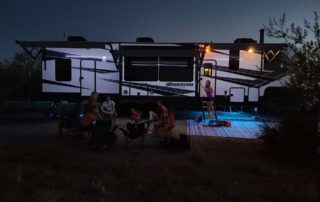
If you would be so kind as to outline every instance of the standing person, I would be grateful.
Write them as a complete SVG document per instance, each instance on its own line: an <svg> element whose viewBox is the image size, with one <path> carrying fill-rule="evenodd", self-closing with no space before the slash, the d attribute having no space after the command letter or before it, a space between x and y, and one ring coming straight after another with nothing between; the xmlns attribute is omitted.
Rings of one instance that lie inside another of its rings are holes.
<svg viewBox="0 0 320 202"><path fill-rule="evenodd" d="M212 112L212 116L214 116L213 99L213 88L211 87L211 83L208 79L205 83L205 86L201 85L204 90L206 94L206 99L208 112L208 116L210 119L210 112Z"/></svg>
<svg viewBox="0 0 320 202"><path fill-rule="evenodd" d="M161 121L163 126L164 126L166 129L169 125L168 110L166 106L165 108L165 105L160 101L158 101L159 113L160 117L160 121Z"/></svg>
<svg viewBox="0 0 320 202"><path fill-rule="evenodd" d="M115 117L116 111L115 106L115 102L112 100L111 100L110 96L106 96L106 100L102 103L101 108L102 114L103 112L103 117L107 119L113 119Z"/></svg>
<svg viewBox="0 0 320 202"><path fill-rule="evenodd" d="M100 116L98 106L98 93L94 91L93 91L88 99L88 101L85 114L84 115L80 120L80 129L85 131L88 130L91 125L94 124L97 119L101 117Z"/></svg>
<svg viewBox="0 0 320 202"><path fill-rule="evenodd" d="M92 95L88 98L87 107L87 111L94 114L98 114L99 113L98 106L98 93L94 91L90 94Z"/></svg>

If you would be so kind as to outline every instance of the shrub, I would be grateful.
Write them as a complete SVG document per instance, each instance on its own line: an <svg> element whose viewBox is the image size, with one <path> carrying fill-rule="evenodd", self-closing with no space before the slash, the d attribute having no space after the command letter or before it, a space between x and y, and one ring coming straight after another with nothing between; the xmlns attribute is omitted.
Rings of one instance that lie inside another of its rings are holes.
<svg viewBox="0 0 320 202"><path fill-rule="evenodd" d="M318 140L317 131L318 124L317 115L309 112L302 112L298 113L292 114L283 118L279 125L275 127L263 126L263 132L260 137L264 142L270 148L279 152L290 153L294 152L305 153L311 153L315 152L319 144Z"/></svg>
<svg viewBox="0 0 320 202"><path fill-rule="evenodd" d="M275 146L276 144L279 140L280 136L280 132L278 127L272 127L268 125L263 125L262 128L262 133L259 139L262 139L266 145L271 146Z"/></svg>

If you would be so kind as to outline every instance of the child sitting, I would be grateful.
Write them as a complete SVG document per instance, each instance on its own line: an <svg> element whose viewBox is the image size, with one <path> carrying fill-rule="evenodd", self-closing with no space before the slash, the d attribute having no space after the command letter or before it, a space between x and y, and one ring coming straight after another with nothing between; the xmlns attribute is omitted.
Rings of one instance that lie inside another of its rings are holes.
<svg viewBox="0 0 320 202"><path fill-rule="evenodd" d="M130 118L132 122L133 121L135 123L139 122L141 118L141 116L139 112L138 112L133 108L130 109L131 114Z"/></svg>

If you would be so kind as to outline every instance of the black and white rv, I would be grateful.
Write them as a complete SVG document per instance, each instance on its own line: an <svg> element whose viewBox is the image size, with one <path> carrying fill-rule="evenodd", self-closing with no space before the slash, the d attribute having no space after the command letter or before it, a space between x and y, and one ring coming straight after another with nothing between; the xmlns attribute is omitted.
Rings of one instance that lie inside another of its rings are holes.
<svg viewBox="0 0 320 202"><path fill-rule="evenodd" d="M266 90L271 87L282 87L288 78L281 62L281 53L285 47L283 44L275 44L257 43L253 41L246 41L236 40L235 43L155 43L151 41L147 42L98 42L76 41L18 41L16 42L34 58L41 53L42 57L42 90L44 94L59 94L64 96L68 94L89 96L92 91L96 91L102 94L109 94L123 98L153 98L158 97L191 99L204 97L205 93L200 86L207 80L211 81L216 99L236 103L258 103L264 95Z"/></svg>

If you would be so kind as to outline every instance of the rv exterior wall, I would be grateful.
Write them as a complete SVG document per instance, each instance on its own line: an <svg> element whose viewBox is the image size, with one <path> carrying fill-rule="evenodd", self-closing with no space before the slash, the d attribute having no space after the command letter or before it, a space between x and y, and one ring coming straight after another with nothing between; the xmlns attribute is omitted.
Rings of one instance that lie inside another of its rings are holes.
<svg viewBox="0 0 320 202"><path fill-rule="evenodd" d="M47 48L45 52L45 59L42 64L42 77L43 81L42 88L43 92L48 93L78 93L82 96L89 96L92 91L97 91L102 93L115 94L119 92L119 83L110 82L114 80L119 80L119 72L114 63L112 56L108 50L94 48L90 49L74 48ZM57 65L56 61L62 58L71 60L71 81L60 81L56 79L56 71Z"/></svg>
<svg viewBox="0 0 320 202"><path fill-rule="evenodd" d="M243 102L247 101L252 102L258 102L268 87L277 87L284 86L287 79L285 75L281 76L277 75L272 76L272 72L280 66L281 52L276 50L272 52L267 50L264 52L269 58L264 60L266 69L261 68L262 51L257 50L250 52L247 50L212 49L205 54L203 63L212 63L214 68L211 75L204 75L204 68L200 66L200 75L197 74L198 56L176 57L155 56L155 61L150 61L155 69L156 76L155 79L146 79L138 80L133 78L149 78L149 73L146 75L138 71L128 72L132 75L126 75L126 65L133 62L131 59L124 56L118 62L122 65L119 70L115 64L114 57L107 48L107 44L105 48L46 48L46 54L42 63L42 77L43 81L42 88L44 93L74 93L84 96L89 96L92 90L104 94L113 94L125 97L141 97L145 96L152 97L163 96L167 97L184 96L191 98L196 98L199 92L200 97L205 97L206 95L202 88L195 88L200 84L205 85L206 80L210 81L217 97L226 97L231 101ZM58 64L64 64L56 61L60 59L71 60L71 79L65 80L56 77L56 69ZM179 45L175 44L160 44L150 43L143 44L142 43L127 45L133 55L135 48L141 49L145 46L152 47L159 46L161 50L161 54L168 54L162 50L171 49L175 52L179 51ZM122 44L112 44L115 49L121 49ZM181 54L189 53L196 48L184 50ZM236 60L236 66L230 66L230 60ZM137 60L136 66L140 68L144 65ZM217 67L214 65L213 60L217 60ZM144 57L139 56L140 59Z"/></svg>

